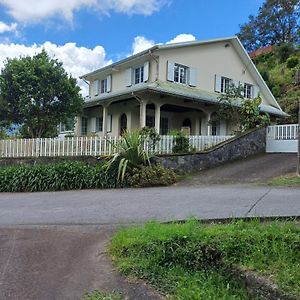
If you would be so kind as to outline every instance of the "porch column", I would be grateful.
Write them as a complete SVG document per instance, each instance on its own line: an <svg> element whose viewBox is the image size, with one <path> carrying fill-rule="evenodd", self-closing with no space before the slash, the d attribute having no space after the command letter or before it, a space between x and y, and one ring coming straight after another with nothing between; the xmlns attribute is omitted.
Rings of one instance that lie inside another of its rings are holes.
<svg viewBox="0 0 300 300"><path fill-rule="evenodd" d="M147 102L143 100L141 100L140 103L140 129L141 129L146 126L146 108Z"/></svg>
<svg viewBox="0 0 300 300"><path fill-rule="evenodd" d="M80 136L81 134L81 116L78 116L75 118L74 131L75 136Z"/></svg>
<svg viewBox="0 0 300 300"><path fill-rule="evenodd" d="M103 107L103 118L102 135L104 138L107 134L107 120L108 110L108 106L109 105L105 104L101 107Z"/></svg>
<svg viewBox="0 0 300 300"><path fill-rule="evenodd" d="M155 129L158 134L160 133L160 111L161 105L159 104L155 104Z"/></svg>
<svg viewBox="0 0 300 300"><path fill-rule="evenodd" d="M201 135L200 130L200 118L197 114L195 117L195 120L194 133L191 134L195 135Z"/></svg>
<svg viewBox="0 0 300 300"><path fill-rule="evenodd" d="M211 136L211 128L212 130L211 126L211 122L210 124L211 118L211 113L208 113L207 116L207 135L210 136Z"/></svg>

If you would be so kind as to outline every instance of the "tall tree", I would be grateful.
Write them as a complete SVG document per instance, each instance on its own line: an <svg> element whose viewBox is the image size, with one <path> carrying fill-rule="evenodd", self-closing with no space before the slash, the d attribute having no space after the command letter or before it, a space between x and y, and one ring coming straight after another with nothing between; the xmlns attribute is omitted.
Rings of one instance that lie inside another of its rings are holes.
<svg viewBox="0 0 300 300"><path fill-rule="evenodd" d="M247 50L252 51L258 48L270 45L279 45L285 43L295 44L300 42L300 0L267 0L260 8L257 16L250 15L248 22L240 26L240 31L238 35Z"/></svg>
<svg viewBox="0 0 300 300"><path fill-rule="evenodd" d="M21 126L21 132L34 138L45 137L50 134L55 133L57 125L61 122L66 122L69 118L73 118L81 112L83 104L83 100L80 94L80 89L76 84L76 80L67 74L63 67L63 63L55 59L50 58L44 49L42 52L32 57L23 57L11 59L7 59L0 75L0 85L1 97L0 118L7 127L12 124Z"/></svg>

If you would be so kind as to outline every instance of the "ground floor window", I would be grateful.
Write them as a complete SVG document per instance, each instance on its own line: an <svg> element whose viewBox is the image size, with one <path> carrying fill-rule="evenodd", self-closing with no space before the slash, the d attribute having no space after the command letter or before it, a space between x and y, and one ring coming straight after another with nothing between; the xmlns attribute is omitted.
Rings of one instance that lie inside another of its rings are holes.
<svg viewBox="0 0 300 300"><path fill-rule="evenodd" d="M164 117L161 117L160 120L160 134L163 135L167 135L169 131L169 122L168 118Z"/></svg>
<svg viewBox="0 0 300 300"><path fill-rule="evenodd" d="M211 126L211 135L214 136L220 135L220 123L217 121L212 121Z"/></svg>
<svg viewBox="0 0 300 300"><path fill-rule="evenodd" d="M149 128L154 128L155 126L155 118L156 117L152 116L147 115L146 118L146 126Z"/></svg>
<svg viewBox="0 0 300 300"><path fill-rule="evenodd" d="M60 123L59 130L59 132L64 132L73 131L74 129L74 127L75 123L73 118L69 118L65 123Z"/></svg>
<svg viewBox="0 0 300 300"><path fill-rule="evenodd" d="M96 132L102 132L103 130L103 117L97 117L96 120Z"/></svg>
<svg viewBox="0 0 300 300"><path fill-rule="evenodd" d="M81 120L81 134L83 135L87 135L88 123L88 118L86 117L82 117Z"/></svg>
<svg viewBox="0 0 300 300"><path fill-rule="evenodd" d="M122 135L125 131L126 133L127 127L127 117L125 113L123 113L120 118L120 135Z"/></svg>

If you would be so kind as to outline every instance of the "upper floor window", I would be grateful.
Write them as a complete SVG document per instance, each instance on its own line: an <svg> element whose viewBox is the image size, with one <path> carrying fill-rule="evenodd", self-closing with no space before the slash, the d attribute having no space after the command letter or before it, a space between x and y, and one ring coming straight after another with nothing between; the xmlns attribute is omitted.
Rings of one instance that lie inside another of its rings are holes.
<svg viewBox="0 0 300 300"><path fill-rule="evenodd" d="M220 88L221 93L225 93L229 91L230 85L232 84L232 80L229 78L225 77L221 77L221 90Z"/></svg>
<svg viewBox="0 0 300 300"><path fill-rule="evenodd" d="M253 94L252 90L253 88L253 86L249 84L245 83L244 84L244 97L248 99L251 99Z"/></svg>
<svg viewBox="0 0 300 300"><path fill-rule="evenodd" d="M185 84L187 84L187 79L188 67L183 66L178 64L175 64L174 67L174 82Z"/></svg>
<svg viewBox="0 0 300 300"><path fill-rule="evenodd" d="M134 69L134 83L137 84L144 82L144 66L141 66Z"/></svg>
<svg viewBox="0 0 300 300"><path fill-rule="evenodd" d="M106 93L108 92L107 87L108 87L107 82L108 84L108 80L106 77L104 80L103 78L100 82L100 93Z"/></svg>
<svg viewBox="0 0 300 300"><path fill-rule="evenodd" d="M188 85L192 87L196 87L198 82L198 74L197 69L190 67L185 66L181 64L175 63L171 61L167 61L167 80L173 82L184 84Z"/></svg>

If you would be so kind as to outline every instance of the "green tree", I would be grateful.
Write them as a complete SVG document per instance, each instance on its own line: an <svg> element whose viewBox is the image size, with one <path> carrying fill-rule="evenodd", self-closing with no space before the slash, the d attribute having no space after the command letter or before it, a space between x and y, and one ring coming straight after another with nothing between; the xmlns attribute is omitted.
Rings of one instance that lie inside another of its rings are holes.
<svg viewBox="0 0 300 300"><path fill-rule="evenodd" d="M294 44L300 42L300 0L267 0L260 8L257 16L250 15L248 22L240 26L240 31L238 35L247 50L252 51L258 48L270 45L280 45L286 43Z"/></svg>
<svg viewBox="0 0 300 300"><path fill-rule="evenodd" d="M83 99L79 93L80 89L76 84L76 80L67 74L63 67L63 63L55 59L50 58L44 49L42 52L32 57L23 57L11 59L7 59L0 75L0 85L1 97L0 118L4 126L19 125L22 136L29 136L33 138L52 136L58 133L56 129L60 122L65 123L69 118L73 118L81 112L83 105Z"/></svg>

